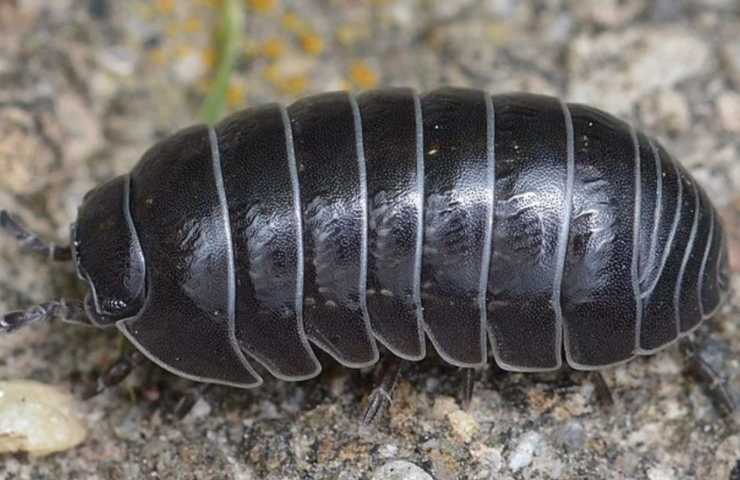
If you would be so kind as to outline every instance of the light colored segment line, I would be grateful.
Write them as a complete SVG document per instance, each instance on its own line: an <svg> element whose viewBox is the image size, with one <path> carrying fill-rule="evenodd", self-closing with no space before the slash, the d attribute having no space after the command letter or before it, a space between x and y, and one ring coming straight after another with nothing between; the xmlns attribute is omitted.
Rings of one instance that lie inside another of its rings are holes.
<svg viewBox="0 0 740 480"><path fill-rule="evenodd" d="M654 221L651 242L647 260L640 279L641 288L646 285L642 285L648 277L650 271L656 267L655 263L656 261L655 257L657 250L657 246L659 231L662 220L663 207L662 203L663 199L663 176L661 156L652 139L648 138L649 144L656 163L656 195L654 215ZM644 292L641 292L643 299L644 297Z"/></svg>
<svg viewBox="0 0 740 480"><path fill-rule="evenodd" d="M140 241L139 236L133 217L131 210L131 198L132 178L130 174L126 174L125 176L123 202L122 208L127 225L128 226L132 236L132 246L138 253L139 258L144 265L144 271L146 276L146 261ZM145 286L145 299L148 294Z"/></svg>
<svg viewBox="0 0 740 480"><path fill-rule="evenodd" d="M703 297L704 279L707 267L709 263L709 257L712 245L714 241L715 229L714 209L710 206L707 206L710 214L710 230L699 276L700 274L698 285L700 311L703 321L710 317L704 310L704 301Z"/></svg>
<svg viewBox="0 0 740 480"><path fill-rule="evenodd" d="M661 277L671 251L680 222L681 218L681 207L683 199L683 184L681 180L680 175L675 163L671 162L675 174L677 178L677 194L676 209L671 230L662 257L658 271L655 275L655 277L651 284L642 294L642 298L644 299L651 295L654 289Z"/></svg>
<svg viewBox="0 0 740 480"><path fill-rule="evenodd" d="M424 232L424 185L425 175L424 152L423 121L421 102L418 92L413 93L415 124L416 158L416 204L417 218L414 259L413 298L416 308L417 327L420 337L421 358L426 357L426 347L421 290Z"/></svg>
<svg viewBox="0 0 740 480"><path fill-rule="evenodd" d="M717 287L719 290L719 301L712 315L713 316L720 310L730 297L730 291L729 289L723 293L722 289L723 260L725 260L728 254L727 252L728 244L728 237L720 223L719 225L721 232L721 238L720 251L718 252L717 265Z"/></svg>
<svg viewBox="0 0 740 480"><path fill-rule="evenodd" d="M639 349L639 339L643 312L640 288L639 267L640 240L640 227L642 203L642 162L638 137L635 127L631 125L630 130L630 134L634 149L634 181L635 195L634 202L633 244L631 272L631 276L636 309L635 328L635 343L633 347L633 353Z"/></svg>
<svg viewBox="0 0 740 480"><path fill-rule="evenodd" d="M716 287L719 291L719 299L713 310L705 315L707 319L715 316L729 298L730 292L725 292L723 299L721 288L721 283L720 278L722 269L721 264L727 245L727 236L723 230L722 225L718 219L719 215L717 211L712 206L713 215L714 234L720 237L720 242L718 251L716 253L716 258L714 262L716 277L712 280L716 283Z"/></svg>
<svg viewBox="0 0 740 480"><path fill-rule="evenodd" d="M694 216L691 233L686 248L676 284L674 295L674 307L676 314L676 327L677 335L681 336L681 319L680 310L681 290L686 268L691 256L698 229L699 217L699 202L698 189L694 186L694 202L695 207ZM691 183L691 178L687 180Z"/></svg>
<svg viewBox="0 0 740 480"><path fill-rule="evenodd" d="M321 370L321 366L309 342L305 331L303 314L304 292L304 250L303 227L302 208L299 177L291 124L287 109L283 104L279 106L285 137L287 158L290 177L294 209L294 219L296 227L296 277L295 310L297 327L300 340L315 366L314 371L302 377L291 378L292 381L301 380L315 377Z"/></svg>
<svg viewBox="0 0 740 480"><path fill-rule="evenodd" d="M358 290L360 308L362 313L365 331L373 353L373 359L371 363L375 363L379 357L379 353L375 339L371 332L369 316L367 305L367 268L368 246L368 216L367 167L364 151L364 145L362 129L362 121L359 107L356 98L353 94L347 94L352 112L354 125L356 154L358 163L359 190L360 196L359 202L361 209L361 230L360 261L360 274Z"/></svg>
<svg viewBox="0 0 740 480"><path fill-rule="evenodd" d="M236 300L235 257L233 245L231 227L227 201L223 179L223 174L217 135L213 127L209 127L208 130L211 153L212 167L217 195L222 218L224 223L224 231L227 260L227 294L228 298L227 315L232 329L235 320Z"/></svg>
<svg viewBox="0 0 740 480"><path fill-rule="evenodd" d="M566 102L560 100L564 116L566 135L566 153L567 169L565 190L562 206L561 228L559 234L557 256L553 289L552 303L556 318L556 355L558 366L562 365L562 348L565 325L562 304L562 286L564 275L566 259L568 249L574 199L575 169L575 145L573 121L570 110ZM565 341L567 342L567 335Z"/></svg>
<svg viewBox="0 0 740 480"><path fill-rule="evenodd" d="M296 278L297 286L295 295L296 309L296 313L300 323L301 337L305 337L303 326L304 276L304 256L303 225L302 210L298 172L294 147L292 129L287 110L282 104L279 108L284 129L289 170L291 181L292 194L294 202L294 217L296 224L297 247L296 254Z"/></svg>
<svg viewBox="0 0 740 480"><path fill-rule="evenodd" d="M486 135L487 169L486 186L489 196L488 214L486 218L479 284L479 295L478 299L480 314L481 347L484 359L487 359L486 351L487 319L487 296L489 273L491 264L493 219L495 208L495 115L492 97L483 91L486 110Z"/></svg>
<svg viewBox="0 0 740 480"><path fill-rule="evenodd" d="M262 384L262 378L253 368L248 361L237 340L235 331L236 313L236 289L235 256L232 237L231 225L223 176L223 171L217 134L214 127L208 126L208 132L211 151L212 165L215 186L224 226L224 240L226 249L227 265L227 312L228 324L227 328L230 343L235 354L246 369L258 382Z"/></svg>
<svg viewBox="0 0 740 480"><path fill-rule="evenodd" d="M651 286L641 295L643 301L651 296L662 275L669 256L671 252L681 219L681 207L683 200L683 186L678 169L675 163L671 162L675 174L677 178L677 200L676 211L671 229L661 261L660 267ZM638 348L636 353L642 355L651 354L660 349L645 350L641 346L641 338L638 338ZM655 301L655 299L650 299L650 301Z"/></svg>

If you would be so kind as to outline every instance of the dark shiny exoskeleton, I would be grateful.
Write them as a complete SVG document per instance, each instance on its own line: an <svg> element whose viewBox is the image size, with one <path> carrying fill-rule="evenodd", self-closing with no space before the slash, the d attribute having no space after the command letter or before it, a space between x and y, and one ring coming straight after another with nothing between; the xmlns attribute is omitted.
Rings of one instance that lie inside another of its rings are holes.
<svg viewBox="0 0 740 480"><path fill-rule="evenodd" d="M198 126L178 132L150 149L130 174L115 179L87 194L73 229L73 254L80 276L89 283L88 314L99 327L116 325L146 356L168 370L190 379L246 387L257 386L262 380L249 363L256 361L281 380L303 380L317 375L321 368L312 349L319 347L347 367L372 366L379 359L378 341L401 359L420 360L426 356L426 337L446 362L466 368L486 364L489 345L496 363L505 370L536 371L558 369L564 360L575 369L596 369L652 353L684 336L717 311L728 291L727 245L720 219L703 189L657 142L602 111L549 97L524 94L490 95L478 90L446 88L419 96L407 89L386 89L359 94L329 93L300 100L290 106L268 105L236 113L214 127Z"/></svg>

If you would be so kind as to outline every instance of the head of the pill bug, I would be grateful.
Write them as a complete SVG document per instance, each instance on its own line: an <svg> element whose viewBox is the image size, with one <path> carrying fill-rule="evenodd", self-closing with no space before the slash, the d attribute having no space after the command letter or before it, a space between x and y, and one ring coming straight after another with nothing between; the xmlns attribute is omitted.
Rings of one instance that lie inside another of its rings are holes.
<svg viewBox="0 0 740 480"><path fill-rule="evenodd" d="M119 176L97 187L86 194L79 208L77 219L71 226L72 252L78 276L87 284L89 291L85 300L86 311L93 323L102 326L112 325L118 320L133 316L142 308L145 294L145 266L143 253L128 208L128 176Z"/></svg>

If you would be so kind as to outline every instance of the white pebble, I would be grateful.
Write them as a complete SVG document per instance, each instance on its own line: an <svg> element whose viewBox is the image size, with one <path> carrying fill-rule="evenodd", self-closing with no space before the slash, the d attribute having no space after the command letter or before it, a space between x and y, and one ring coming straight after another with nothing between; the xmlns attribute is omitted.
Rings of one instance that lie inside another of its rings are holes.
<svg viewBox="0 0 740 480"><path fill-rule="evenodd" d="M79 444L86 438L87 430L76 412L75 400L73 396L54 387L31 381L16 380L0 382L0 452L27 452L35 457L70 449Z"/></svg>
<svg viewBox="0 0 740 480"><path fill-rule="evenodd" d="M671 480L676 478L676 474L671 467L663 466L656 466L649 469L647 473L649 480Z"/></svg>
<svg viewBox="0 0 740 480"><path fill-rule="evenodd" d="M174 61L173 70L175 75L178 80L183 83L191 83L202 77L206 73L207 68L200 55L196 53L192 53L184 56L175 62Z"/></svg>
<svg viewBox="0 0 740 480"><path fill-rule="evenodd" d="M390 458L396 456L398 452L398 447L393 444L387 444L381 446L378 450L379 455L384 458Z"/></svg>
<svg viewBox="0 0 740 480"><path fill-rule="evenodd" d="M433 480L433 477L419 467L412 463L404 460L398 460L387 463L375 471L372 478L374 480Z"/></svg>
<svg viewBox="0 0 740 480"><path fill-rule="evenodd" d="M209 403L202 398L198 398L196 402L191 409L187 414L184 421L192 421L202 419L207 417L211 414L212 409Z"/></svg>
<svg viewBox="0 0 740 480"><path fill-rule="evenodd" d="M721 95L717 101L720 119L722 125L724 129L731 132L740 133L740 94L727 92Z"/></svg>
<svg viewBox="0 0 740 480"><path fill-rule="evenodd" d="M522 436L519 442L509 460L509 467L513 472L517 472L522 469L530 465L536 452L540 449L543 440L541 435L536 432L529 432Z"/></svg>

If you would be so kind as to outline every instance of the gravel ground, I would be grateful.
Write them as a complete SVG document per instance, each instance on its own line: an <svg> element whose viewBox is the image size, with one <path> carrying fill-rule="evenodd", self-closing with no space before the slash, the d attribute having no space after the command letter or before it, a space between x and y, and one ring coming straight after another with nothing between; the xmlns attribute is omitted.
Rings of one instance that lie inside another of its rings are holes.
<svg viewBox="0 0 740 480"><path fill-rule="evenodd" d="M496 376L485 373L469 412L462 411L456 398L460 378L455 369L427 362L413 368L399 386L390 414L372 429L358 427L372 376L331 367L317 380L294 385L270 381L256 392L211 388L182 421L173 415L174 406L192 385L153 368L142 368L124 385L80 405L90 435L80 447L40 459L21 454L1 456L0 478L322 479L516 479L535 478L734 479L740 475L740 434L730 421L722 420L700 387L683 377L680 354L673 349L653 356L605 372L617 402L611 409L597 406L589 379L578 373ZM493 92L523 90L556 94L607 109L657 135L703 183L722 210L732 234L734 285L740 286L740 8L736 0L623 0L581 1L449 0L300 1L246 0L246 36L227 98L231 109L338 88L366 89L379 85L407 85L424 89L446 84L485 88ZM211 46L216 1L0 0L0 205L20 214L28 225L51 238L64 239L84 192L99 182L130 169L147 146L169 132L198 121L197 113L217 56ZM31 379L76 391L116 357L120 340L114 334L58 324L37 325L0 340L0 379ZM19 255L13 242L0 241L0 311L63 295L79 296L71 267ZM740 399L740 296L699 333L707 359L727 375L735 397Z"/></svg>

